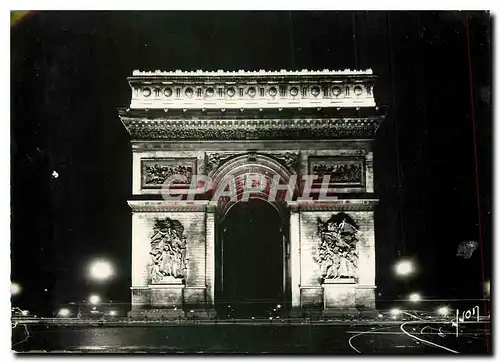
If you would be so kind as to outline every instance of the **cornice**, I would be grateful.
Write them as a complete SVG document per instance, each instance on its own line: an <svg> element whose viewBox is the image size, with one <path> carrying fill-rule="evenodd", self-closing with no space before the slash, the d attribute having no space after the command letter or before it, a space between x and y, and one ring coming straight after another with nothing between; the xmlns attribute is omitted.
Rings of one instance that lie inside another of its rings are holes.
<svg viewBox="0 0 500 363"><path fill-rule="evenodd" d="M334 139L373 139L381 121L381 117L363 118L340 118L288 119L235 119L231 120L221 119L201 119L177 120L157 118L153 120L140 119L120 116L123 124L127 129L133 140L238 140L261 139Z"/></svg>
<svg viewBox="0 0 500 363"><path fill-rule="evenodd" d="M352 70L334 71L329 70L313 71L308 70L296 71L239 71L235 72L221 71L210 72L198 70L192 72L180 71L170 72L160 71L148 72L134 71L132 76L127 78L132 91L130 109L179 109L202 108L210 109L225 108L269 108L326 107L340 106L347 107L375 107L373 91L376 77L371 70L361 71Z"/></svg>
<svg viewBox="0 0 500 363"><path fill-rule="evenodd" d="M196 108L174 109L164 108L166 109L142 109L118 108L119 116L149 119L221 119L265 119L288 118L298 119L317 118L350 118L379 117L384 118L387 112L387 107L383 106L380 107L376 106L372 108L348 107L328 107L324 108L320 107L272 108L224 108L214 109Z"/></svg>
<svg viewBox="0 0 500 363"><path fill-rule="evenodd" d="M214 212L217 208L217 203L210 200L182 201L150 200L129 200L128 203L133 212L205 212L203 211ZM379 199L336 199L334 200L295 201L288 201L287 204L293 212L306 211L374 211L378 203Z"/></svg>
<svg viewBox="0 0 500 363"><path fill-rule="evenodd" d="M325 201L318 200L312 201L300 201L288 202L291 208L291 210L296 212L299 211L374 211L378 203L379 199L335 199L337 200Z"/></svg>
<svg viewBox="0 0 500 363"><path fill-rule="evenodd" d="M251 77L265 75L263 76L282 75L301 75L299 76L308 75L370 75L374 73L371 69L361 70L352 70L348 69L340 70L331 70L327 69L319 70L309 70L305 69L299 70L290 70L282 69L278 71L266 70L257 70L249 71L241 69L237 71L224 71L226 70L208 71L203 70L189 71L178 70L172 71L164 71L160 70L150 71L133 70L133 76L170 76L174 75L179 76L198 76L198 77L219 75L217 76L227 76L232 77L237 75Z"/></svg>
<svg viewBox="0 0 500 363"><path fill-rule="evenodd" d="M196 212L205 211L209 202L208 200L194 201L186 202L188 201L177 201L155 200L129 200L128 203L133 213L134 212Z"/></svg>

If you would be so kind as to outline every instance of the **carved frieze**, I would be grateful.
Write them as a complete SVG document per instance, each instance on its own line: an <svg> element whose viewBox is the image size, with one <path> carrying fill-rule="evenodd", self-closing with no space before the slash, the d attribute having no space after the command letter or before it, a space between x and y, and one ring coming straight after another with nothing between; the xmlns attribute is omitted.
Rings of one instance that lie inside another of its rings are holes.
<svg viewBox="0 0 500 363"><path fill-rule="evenodd" d="M184 235L184 228L179 221L167 218L155 220L152 236L150 242L150 249L151 261L149 271L151 283L162 283L169 278L178 279L184 279L186 275L187 262L186 257L186 239Z"/></svg>
<svg viewBox="0 0 500 363"><path fill-rule="evenodd" d="M122 116L122 121L133 139L138 140L231 140L282 139L292 140L311 139L341 139L345 138L368 139L373 139L377 130L382 118L343 119L284 119L262 120L214 120L210 119L198 120L191 119L181 120L160 119L148 120Z"/></svg>
<svg viewBox="0 0 500 363"><path fill-rule="evenodd" d="M166 179L175 175L179 175L181 177L172 182L172 186L179 185L190 185L192 175L196 173L196 158L165 158L163 159L142 159L141 162L142 188L161 188Z"/></svg>
<svg viewBox="0 0 500 363"><path fill-rule="evenodd" d="M320 266L321 277L325 280L356 279L358 270L357 236L358 230L351 218L347 215L343 213L339 213L324 222L318 218L317 223L317 233L320 240L318 248L318 254L315 259Z"/></svg>
<svg viewBox="0 0 500 363"><path fill-rule="evenodd" d="M329 186L351 186L360 187L364 186L364 166L363 159L359 158L347 159L343 159L336 157L309 157L309 173L317 176L318 183L320 184L326 174L330 177Z"/></svg>

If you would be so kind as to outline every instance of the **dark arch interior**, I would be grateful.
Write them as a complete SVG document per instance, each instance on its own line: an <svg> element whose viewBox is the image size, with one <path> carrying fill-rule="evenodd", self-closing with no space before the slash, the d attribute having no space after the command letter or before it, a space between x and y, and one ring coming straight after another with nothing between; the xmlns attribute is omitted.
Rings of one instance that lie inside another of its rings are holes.
<svg viewBox="0 0 500 363"><path fill-rule="evenodd" d="M257 199L251 199L247 202L239 202L230 209L222 224L219 265L221 269L220 273L221 282L218 307L219 312L223 312L223 316L245 317L256 316L269 316L278 305L282 305L284 300L283 281L283 238L281 230L281 219L275 208L267 202Z"/></svg>

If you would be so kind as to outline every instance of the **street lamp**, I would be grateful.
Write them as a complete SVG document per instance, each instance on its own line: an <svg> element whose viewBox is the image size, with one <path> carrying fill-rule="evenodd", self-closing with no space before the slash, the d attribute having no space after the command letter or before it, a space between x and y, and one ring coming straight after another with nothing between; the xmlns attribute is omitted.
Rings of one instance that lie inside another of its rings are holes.
<svg viewBox="0 0 500 363"><path fill-rule="evenodd" d="M391 315L394 317L398 316L403 312L398 308L394 308L390 310Z"/></svg>
<svg viewBox="0 0 500 363"><path fill-rule="evenodd" d="M100 304L99 303L101 300L99 296L95 294L89 297L89 302L94 305Z"/></svg>
<svg viewBox="0 0 500 363"><path fill-rule="evenodd" d="M17 283L16 282L12 282L11 285L11 295L14 296L18 295L20 294L22 290L21 286Z"/></svg>
<svg viewBox="0 0 500 363"><path fill-rule="evenodd" d="M450 311L448 307L447 306L443 306L438 309L438 313L443 316L445 316L449 315Z"/></svg>
<svg viewBox="0 0 500 363"><path fill-rule="evenodd" d="M100 281L104 281L110 279L114 274L114 270L111 262L107 260L103 259L97 259L90 262L88 268L88 272L90 277L94 280Z"/></svg>
<svg viewBox="0 0 500 363"><path fill-rule="evenodd" d="M414 303L418 302L422 299L421 298L420 294L416 293L413 293L409 295L409 300Z"/></svg>
<svg viewBox="0 0 500 363"><path fill-rule="evenodd" d="M414 264L409 260L403 260L398 262L395 266L395 271L398 276L407 276L413 273L414 271Z"/></svg>
<svg viewBox="0 0 500 363"><path fill-rule="evenodd" d="M71 314L70 313L69 309L65 308L61 308L59 311L58 315L62 317L67 317Z"/></svg>

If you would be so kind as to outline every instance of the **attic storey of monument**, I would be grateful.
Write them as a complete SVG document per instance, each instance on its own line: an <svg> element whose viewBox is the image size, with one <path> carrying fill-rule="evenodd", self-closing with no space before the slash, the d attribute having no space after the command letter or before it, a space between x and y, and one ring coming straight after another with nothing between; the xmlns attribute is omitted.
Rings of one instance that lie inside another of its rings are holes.
<svg viewBox="0 0 500 363"><path fill-rule="evenodd" d="M375 199L372 142L384 114L376 105L373 92L376 76L370 71L303 71L134 72L128 79L132 92L130 107L118 110L121 120L131 136L133 168L132 197L129 201L132 212L132 316L184 315L193 310L200 314L224 316L228 300L239 306L254 306L266 296L269 301L260 304L281 305L290 316L312 310L327 315L375 308L375 259L374 214L377 203ZM238 264L241 284L228 282L234 272L231 262L250 258L254 263ZM269 286L261 286L261 292L252 281L265 276ZM278 271L262 266L264 259L269 265L280 266ZM249 202L247 207L239 207L242 201ZM257 218L269 214L268 218Z"/></svg>

